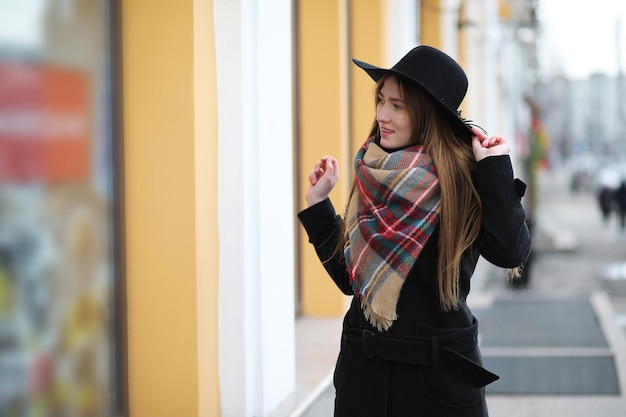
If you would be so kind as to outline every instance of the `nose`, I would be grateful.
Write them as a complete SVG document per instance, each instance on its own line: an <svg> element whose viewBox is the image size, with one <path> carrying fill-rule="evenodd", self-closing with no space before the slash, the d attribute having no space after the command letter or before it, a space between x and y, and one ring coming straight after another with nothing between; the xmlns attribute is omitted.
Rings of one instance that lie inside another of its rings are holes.
<svg viewBox="0 0 626 417"><path fill-rule="evenodd" d="M379 106L378 110L377 108L376 119L377 121L382 123L387 122L390 120L388 111L387 111L385 106Z"/></svg>

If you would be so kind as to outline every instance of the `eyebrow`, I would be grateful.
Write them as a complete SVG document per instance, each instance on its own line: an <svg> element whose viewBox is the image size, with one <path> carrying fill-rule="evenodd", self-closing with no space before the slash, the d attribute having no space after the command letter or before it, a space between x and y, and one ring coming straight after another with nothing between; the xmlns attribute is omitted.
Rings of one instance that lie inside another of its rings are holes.
<svg viewBox="0 0 626 417"><path fill-rule="evenodd" d="M391 97L386 99L390 100L388 101L404 103L404 100L395 97ZM382 93L378 93L378 98L385 98L383 94Z"/></svg>

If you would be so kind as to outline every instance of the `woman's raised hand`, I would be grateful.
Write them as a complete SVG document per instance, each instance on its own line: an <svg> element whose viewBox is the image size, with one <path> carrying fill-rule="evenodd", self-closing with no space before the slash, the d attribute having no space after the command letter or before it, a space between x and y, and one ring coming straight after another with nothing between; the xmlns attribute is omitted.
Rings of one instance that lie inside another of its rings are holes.
<svg viewBox="0 0 626 417"><path fill-rule="evenodd" d="M316 162L308 177L310 185L306 192L306 200L308 205L311 206L320 202L327 198L339 179L338 161L334 157L330 156L325 156Z"/></svg>
<svg viewBox="0 0 626 417"><path fill-rule="evenodd" d="M501 136L489 136L479 129L473 126L472 131L474 135L472 139L473 154L477 162L489 156L494 156L505 155L509 153L511 149L506 139Z"/></svg>

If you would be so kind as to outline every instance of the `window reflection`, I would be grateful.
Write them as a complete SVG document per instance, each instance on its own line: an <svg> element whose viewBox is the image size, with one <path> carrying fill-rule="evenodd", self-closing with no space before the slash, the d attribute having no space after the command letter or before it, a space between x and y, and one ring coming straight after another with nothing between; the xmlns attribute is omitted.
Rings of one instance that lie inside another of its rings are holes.
<svg viewBox="0 0 626 417"><path fill-rule="evenodd" d="M112 414L115 371L113 321L114 260L113 255L113 178L108 34L109 18L108 2L93 0L21 0L0 2L0 416L107 416Z"/></svg>

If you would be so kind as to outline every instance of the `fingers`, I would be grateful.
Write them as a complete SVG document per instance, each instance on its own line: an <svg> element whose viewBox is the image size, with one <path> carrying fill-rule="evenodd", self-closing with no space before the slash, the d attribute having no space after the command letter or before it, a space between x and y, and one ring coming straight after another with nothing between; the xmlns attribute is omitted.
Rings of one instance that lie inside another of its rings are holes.
<svg viewBox="0 0 626 417"><path fill-rule="evenodd" d="M310 184L310 186L306 192L305 198L309 206L317 203L327 198L337 182L338 181L339 173L337 160L331 156L325 156L316 162L308 177Z"/></svg>
<svg viewBox="0 0 626 417"><path fill-rule="evenodd" d="M487 148L494 145L494 138L496 138L496 136L488 136L485 132L480 129L476 127L474 127L471 129L474 134L473 141L476 139L482 147L486 147ZM502 137L497 137L500 138Z"/></svg>
<svg viewBox="0 0 626 417"><path fill-rule="evenodd" d="M315 185L323 176L327 176L331 180L336 180L338 177L338 163L336 159L331 156L325 156L318 160L315 164L313 168L309 174L309 181L311 185Z"/></svg>
<svg viewBox="0 0 626 417"><path fill-rule="evenodd" d="M482 142L486 137L487 139L487 134L483 131L480 129L476 127L472 127L471 130L475 137L479 137L477 138Z"/></svg>
<svg viewBox="0 0 626 417"><path fill-rule="evenodd" d="M308 176L308 178L310 185L314 186L317 182L319 177L318 176L316 169L315 168L311 170Z"/></svg>
<svg viewBox="0 0 626 417"><path fill-rule="evenodd" d="M495 156L508 154L511 151L510 146L505 138L501 136L488 136L481 131L475 128L471 129L475 134L472 139L472 146L475 159L479 161L489 156Z"/></svg>
<svg viewBox="0 0 626 417"><path fill-rule="evenodd" d="M501 144L504 142L504 138L501 136L489 136L482 140L481 145L486 148L490 148Z"/></svg>
<svg viewBox="0 0 626 417"><path fill-rule="evenodd" d="M334 179L338 178L338 163L336 159L330 156L328 156L323 159L325 163L324 167L324 171L330 178Z"/></svg>
<svg viewBox="0 0 626 417"><path fill-rule="evenodd" d="M472 137L472 145L474 148L483 146L482 145L482 142L480 137L476 135Z"/></svg>
<svg viewBox="0 0 626 417"><path fill-rule="evenodd" d="M474 139L477 139L482 147L486 148L490 148L502 144L506 144L506 140L501 136L497 135L489 136L484 132L476 127L474 127L471 129L474 134L473 141L474 145Z"/></svg>

